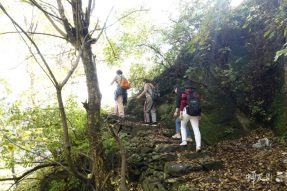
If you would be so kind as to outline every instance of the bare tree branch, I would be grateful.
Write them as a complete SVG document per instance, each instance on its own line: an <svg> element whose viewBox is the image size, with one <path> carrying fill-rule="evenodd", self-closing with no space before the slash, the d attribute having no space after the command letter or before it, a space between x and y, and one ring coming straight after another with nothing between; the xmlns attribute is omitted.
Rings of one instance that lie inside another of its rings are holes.
<svg viewBox="0 0 287 191"><path fill-rule="evenodd" d="M112 7L105 21L104 25L101 30L100 32L95 39L96 39L96 41L100 38L102 34L106 27L107 22L113 9Z"/></svg>
<svg viewBox="0 0 287 191"><path fill-rule="evenodd" d="M66 35L56 24L50 16L51 16L59 20L60 20L62 19L50 13L43 9L41 5L40 5L34 0L29 0L30 2L40 10L43 12L46 17L50 22L55 29L56 29L65 39Z"/></svg>
<svg viewBox="0 0 287 191"><path fill-rule="evenodd" d="M89 0L88 5L87 9L86 7L85 21L89 27L90 21L90 17L95 5L95 0Z"/></svg>
<svg viewBox="0 0 287 191"><path fill-rule="evenodd" d="M66 38L52 34L45 33L35 32L28 32L26 31L27 34L38 35L42 35L54 37L59 38L65 40L66 40ZM0 35L13 34L17 33L21 33L21 31L17 31L13 32L6 32L0 33Z"/></svg>
<svg viewBox="0 0 287 191"><path fill-rule="evenodd" d="M114 25L125 18L137 12L143 12L141 11L145 12L146 11L150 11L147 9L142 9L138 10L134 10L128 13L128 14L121 17L116 21L106 27L108 28Z"/></svg>
<svg viewBox="0 0 287 191"><path fill-rule="evenodd" d="M61 82L63 83L59 83L59 86L62 87L66 84L69 79L77 67L79 63L81 57L82 51L84 47L85 43L84 45L83 43L80 49L77 57L75 62L70 70L63 81Z"/></svg>
<svg viewBox="0 0 287 191"><path fill-rule="evenodd" d="M157 54L167 63L168 63L169 67L173 65L165 58L165 56L159 51L161 50L159 50L155 47L151 45L147 44L140 44L137 46L143 46L147 47L151 49ZM169 68L167 67L163 64L162 64L165 68Z"/></svg>
<svg viewBox="0 0 287 191"><path fill-rule="evenodd" d="M109 45L111 48L114 58L116 58L116 54L112 44L111 43L109 38L106 33L105 31L105 35Z"/></svg>
<svg viewBox="0 0 287 191"><path fill-rule="evenodd" d="M74 36L72 30L71 26L70 28L70 23L69 23L67 18L66 17L64 12L64 8L62 3L61 0L57 0L58 8L59 13L61 17L61 21L62 21L64 27L67 34L68 39L73 40L71 41L75 41ZM70 42L73 43L75 42Z"/></svg>
<svg viewBox="0 0 287 191"><path fill-rule="evenodd" d="M56 86L56 85L51 77L48 73L40 63L36 56L32 50L32 49L28 44L28 43L17 28L14 23L13 24L15 28L18 32L19 35L20 33L20 36L28 48L32 56L35 60L36 62L42 70L46 75L50 81L51 81L54 86Z"/></svg>
<svg viewBox="0 0 287 191"><path fill-rule="evenodd" d="M51 78L52 78L52 81L55 86L58 86L58 83L54 75L45 59L40 50L36 44L33 40L19 24L11 17L3 6L1 2L0 4L0 8L4 13L11 21L13 24L17 26L17 28L19 28L29 40L33 45L40 57L47 69Z"/></svg>

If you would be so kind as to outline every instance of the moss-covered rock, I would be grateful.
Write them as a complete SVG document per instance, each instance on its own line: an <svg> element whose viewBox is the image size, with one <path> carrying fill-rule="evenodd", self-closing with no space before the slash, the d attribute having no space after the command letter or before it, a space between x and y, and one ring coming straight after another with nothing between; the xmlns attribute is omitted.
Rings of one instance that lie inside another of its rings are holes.
<svg viewBox="0 0 287 191"><path fill-rule="evenodd" d="M212 144L219 141L223 139L230 138L238 137L242 136L246 132L247 132L251 122L248 119L245 115L241 113L237 110L236 106L230 96L222 92L217 89L212 90L203 92L202 101L202 114L200 122L200 129L202 136L203 141L207 144Z"/></svg>
<svg viewBox="0 0 287 191"><path fill-rule="evenodd" d="M277 91L277 93L270 108L271 118L270 120L272 123L274 134L281 137L287 137L287 99L286 101L287 95L287 67L286 62L285 64L278 68L278 70L277 74L281 82L281 89ZM281 60L282 62L285 60Z"/></svg>
<svg viewBox="0 0 287 191"><path fill-rule="evenodd" d="M284 94L280 94L276 96L271 108L272 114L273 129L275 134L278 136L285 137L287 136L287 104L286 97Z"/></svg>

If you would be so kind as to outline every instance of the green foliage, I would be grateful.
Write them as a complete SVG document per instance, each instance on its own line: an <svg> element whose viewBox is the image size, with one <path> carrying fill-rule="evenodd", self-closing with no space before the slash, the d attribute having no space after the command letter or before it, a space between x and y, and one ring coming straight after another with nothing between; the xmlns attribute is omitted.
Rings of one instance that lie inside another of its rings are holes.
<svg viewBox="0 0 287 191"><path fill-rule="evenodd" d="M59 168L54 169L50 168L46 168L38 171L29 176L28 179L25 179L20 182L17 186L15 190L16 191L37 191L41 190L54 191L65 191L80 190L81 186L79 182L75 177L71 176L64 170L59 167Z"/></svg>
<svg viewBox="0 0 287 191"><path fill-rule="evenodd" d="M186 77L190 79L193 79L194 81L204 83L206 81L207 75L204 70L203 70L197 65L195 64L191 66L186 70L185 74L185 78Z"/></svg>
<svg viewBox="0 0 287 191"><path fill-rule="evenodd" d="M269 111L273 117L272 118L272 122L275 128L274 127L274 131L277 136L281 136L284 140L287 136L287 115L286 106L287 102L286 99L286 95L279 93L278 93L275 98Z"/></svg>
<svg viewBox="0 0 287 191"><path fill-rule="evenodd" d="M109 40L104 49L104 57L108 64L115 65L121 65L130 66L130 76L129 80L131 81L133 87L138 88L142 87L142 79L145 78L152 79L158 75L166 68L170 66L176 55L173 51L167 51L170 47L164 40L162 36L162 30L155 26L147 20L146 15L146 10L136 11L133 9L125 11L119 15L120 21L120 25L117 29L118 32L116 36Z"/></svg>
<svg viewBox="0 0 287 191"><path fill-rule="evenodd" d="M0 101L2 101L2 99L5 99L7 95L8 96L11 92L11 90L8 83L5 79L0 78L0 92L1 94Z"/></svg>
<svg viewBox="0 0 287 191"><path fill-rule="evenodd" d="M66 102L67 119L68 119L70 126L70 137L72 141L73 148L76 153L83 152L85 152L84 153L89 151L89 142L87 138L87 134L86 129L87 119L85 111L79 106L74 97L70 97Z"/></svg>
<svg viewBox="0 0 287 191"><path fill-rule="evenodd" d="M283 49L279 51L277 51L274 59L275 63L277 61L279 57L283 55L283 56L287 56L287 48Z"/></svg>
<svg viewBox="0 0 287 191"><path fill-rule="evenodd" d="M230 128L225 129L224 134L224 136L226 136L230 135L234 133L234 129L230 127Z"/></svg>
<svg viewBox="0 0 287 191"><path fill-rule="evenodd" d="M143 16L146 13L143 11L136 11L134 9L125 11L118 16L123 19L120 20L120 25L117 30L118 34L114 37L112 39L108 39L103 52L106 62L111 65L122 64L126 59L135 60L139 60L139 58L142 58L145 53L145 49L143 49L143 45L147 43L151 33L152 27L145 19ZM152 54L148 56L153 56Z"/></svg>
<svg viewBox="0 0 287 191"><path fill-rule="evenodd" d="M258 100L254 101L250 109L251 111L252 116L254 116L258 115L266 117L266 111L262 108L264 108L263 104L264 106L264 100Z"/></svg>
<svg viewBox="0 0 287 191"><path fill-rule="evenodd" d="M110 40L109 42L109 46L104 47L103 52L103 53L105 57L106 63L107 63L111 65L118 63L122 61L120 54L121 54L121 49L120 45L119 45L116 43L112 41L114 40Z"/></svg>
<svg viewBox="0 0 287 191"><path fill-rule="evenodd" d="M215 1L209 4L203 12L196 32L191 32L192 38L189 38L188 33L184 34L185 39L190 39L181 45L179 57L176 62L188 65L187 70L182 72L190 79L196 82L204 83L217 88L229 94L234 100L236 104L243 112L260 121L265 121L268 117L266 112L272 101L275 91L280 85L280 80L276 77L275 72L278 62L274 62L281 56L286 54L286 48L282 49L283 44L286 33L286 13L287 1L247 1L241 6L235 9L230 9L229 1ZM188 25L193 26L197 21L193 19L189 19L194 17L193 12L183 12L181 23L190 23L187 25L180 25L188 32ZM175 26L174 33L178 32L178 22ZM192 6L188 8L192 10Z"/></svg>
<svg viewBox="0 0 287 191"><path fill-rule="evenodd" d="M133 88L137 88L139 89L143 87L143 83L142 80L145 79L152 79L156 76L160 74L161 70L159 65L156 65L148 67L148 66L140 64L132 64L130 68L130 80L132 83Z"/></svg>
<svg viewBox="0 0 287 191"><path fill-rule="evenodd" d="M35 165L35 162L49 162L50 160L61 161L64 159L63 152L63 131L61 125L58 107L52 105L42 108L38 106L32 108L23 106L23 103L15 102L7 110L2 111L1 130L0 128L1 143L2 147L0 151L1 153L0 159L5 163L5 167L9 168L15 165L15 160L24 167L31 167ZM80 153L88 153L89 147L85 129L86 121L86 115L84 110L80 108L73 97L67 99L66 106L65 106L69 123L70 136L72 144L72 153L74 161L77 161L80 156ZM66 189L71 184L75 185L75 180L70 180L63 182L57 180L55 184L50 188L56 190L60 185L65 185ZM36 188L27 186L27 190L37 190Z"/></svg>
<svg viewBox="0 0 287 191"><path fill-rule="evenodd" d="M115 140L112 136L110 132L106 130L103 130L102 135L103 142L102 140L103 147L105 151L106 155L113 155L117 152L118 146Z"/></svg>
<svg viewBox="0 0 287 191"><path fill-rule="evenodd" d="M53 180L50 182L49 187L47 190L52 191L59 191L64 190L62 191L66 190L64 191L72 190L74 188L79 188L80 186L79 182L74 178L72 177L68 177L70 178L59 180L60 179Z"/></svg>
<svg viewBox="0 0 287 191"><path fill-rule="evenodd" d="M177 190L180 191L190 191L190 186L187 184L183 185L180 185Z"/></svg>

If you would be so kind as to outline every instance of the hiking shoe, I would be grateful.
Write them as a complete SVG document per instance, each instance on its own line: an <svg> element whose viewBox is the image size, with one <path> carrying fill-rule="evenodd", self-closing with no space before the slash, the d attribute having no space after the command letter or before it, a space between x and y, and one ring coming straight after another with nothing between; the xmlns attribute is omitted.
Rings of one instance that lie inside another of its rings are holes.
<svg viewBox="0 0 287 191"><path fill-rule="evenodd" d="M196 151L196 153L200 153L202 151L201 148L197 148Z"/></svg>
<svg viewBox="0 0 287 191"><path fill-rule="evenodd" d="M157 126L157 122L153 122L152 121L151 126Z"/></svg>
<svg viewBox="0 0 287 191"><path fill-rule="evenodd" d="M173 135L172 138L175 139L180 139L181 137L180 133L177 133Z"/></svg>
<svg viewBox="0 0 287 191"><path fill-rule="evenodd" d="M150 125L150 123L148 122L143 122L142 125Z"/></svg>
<svg viewBox="0 0 287 191"><path fill-rule="evenodd" d="M187 137L187 142L192 142L194 140L190 137Z"/></svg>
<svg viewBox="0 0 287 191"><path fill-rule="evenodd" d="M183 141L180 145L181 146L186 146L187 145L187 141Z"/></svg>

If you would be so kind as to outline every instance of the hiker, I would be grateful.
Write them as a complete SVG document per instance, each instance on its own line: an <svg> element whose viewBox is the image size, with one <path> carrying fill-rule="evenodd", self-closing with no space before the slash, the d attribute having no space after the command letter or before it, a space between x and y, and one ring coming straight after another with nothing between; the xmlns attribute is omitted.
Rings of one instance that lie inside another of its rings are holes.
<svg viewBox="0 0 287 191"><path fill-rule="evenodd" d="M127 79L123 76L123 72L121 70L117 70L116 73L116 75L111 83L112 86L115 83L117 83L117 87L114 94L115 96L115 105L114 114L120 117L124 117L125 116L124 111L124 106L127 102L127 90L121 87L121 82Z"/></svg>
<svg viewBox="0 0 287 191"><path fill-rule="evenodd" d="M136 99L140 99L144 94L146 98L145 100L144 107L144 120L145 124L152 124L154 127L157 123L156 114L156 103L153 101L152 96L152 92L155 87L154 86L151 82L150 80L146 79L143 80L144 85L144 89L142 93L136 97L138 98ZM151 115L151 119L150 117Z"/></svg>
<svg viewBox="0 0 287 191"><path fill-rule="evenodd" d="M199 100L199 95L194 89L188 81L186 81L184 87L185 87L185 91L181 95L180 107L180 111L181 127L182 142L179 146L183 146L187 145L187 137L186 126L189 120L191 123L191 125L194 133L196 146L196 152L200 152L201 150L201 135L199 129L199 122L201 111L199 106L195 113L190 113L191 111L191 105L189 104L190 100L194 98Z"/></svg>
<svg viewBox="0 0 287 191"><path fill-rule="evenodd" d="M176 117L175 124L176 129L176 133L171 137L174 139L180 139L181 137L181 121L179 117L178 118L179 114L179 111L181 99L181 94L185 92L180 88L177 86L174 87L174 91L176 94L176 109L174 113L174 117ZM193 141L191 137L190 129L187 126L187 139L185 139L189 142L192 142Z"/></svg>

